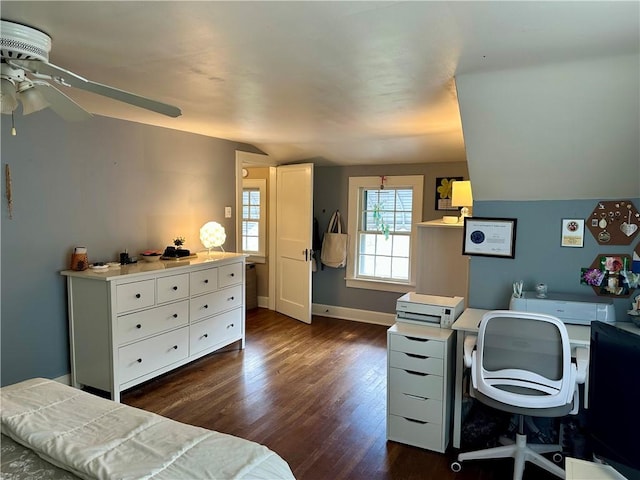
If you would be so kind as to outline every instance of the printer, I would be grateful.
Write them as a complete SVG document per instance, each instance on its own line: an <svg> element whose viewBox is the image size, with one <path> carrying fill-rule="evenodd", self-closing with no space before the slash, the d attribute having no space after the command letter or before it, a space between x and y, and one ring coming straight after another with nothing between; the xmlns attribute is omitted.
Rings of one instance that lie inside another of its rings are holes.
<svg viewBox="0 0 640 480"><path fill-rule="evenodd" d="M409 292L398 299L396 307L397 314L396 319L399 322L418 324L444 328L450 328L453 322L460 316L464 309L464 297L449 297L420 294L413 292Z"/></svg>
<svg viewBox="0 0 640 480"><path fill-rule="evenodd" d="M612 299L598 298L596 302L593 296L563 293L559 294L550 293L544 298L537 297L534 292L524 292L521 298L512 297L509 308L512 310L548 314L557 317L566 324L581 325L588 325L595 320L608 323L615 322L615 313Z"/></svg>

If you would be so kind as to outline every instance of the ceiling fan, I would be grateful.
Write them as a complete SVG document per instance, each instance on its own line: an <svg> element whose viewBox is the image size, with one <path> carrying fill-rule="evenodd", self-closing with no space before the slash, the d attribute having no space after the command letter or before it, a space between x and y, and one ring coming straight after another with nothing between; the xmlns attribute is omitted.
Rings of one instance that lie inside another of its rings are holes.
<svg viewBox="0 0 640 480"><path fill-rule="evenodd" d="M74 73L52 64L48 60L51 47L51 38L44 33L31 27L9 21L1 20L0 31L0 105L2 114L13 114L18 106L18 102L22 103L23 114L26 115L49 107L64 119L71 121L78 121L90 118L91 114L52 84L68 87L74 87L175 118L181 115L181 110L176 107L115 88L88 80Z"/></svg>

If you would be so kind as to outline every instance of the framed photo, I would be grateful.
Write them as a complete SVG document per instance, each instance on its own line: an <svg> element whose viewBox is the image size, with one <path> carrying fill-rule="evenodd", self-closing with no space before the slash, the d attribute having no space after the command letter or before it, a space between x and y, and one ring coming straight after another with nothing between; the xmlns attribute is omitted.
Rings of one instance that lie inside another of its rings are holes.
<svg viewBox="0 0 640 480"><path fill-rule="evenodd" d="M584 228L585 224L583 219L562 219L561 242L561 247L583 247L584 243Z"/></svg>
<svg viewBox="0 0 640 480"><path fill-rule="evenodd" d="M435 210L451 210L456 211L460 209L460 208L451 205L452 197L452 183L458 180L462 181L464 177L460 176L454 177L437 177L435 187Z"/></svg>
<svg viewBox="0 0 640 480"><path fill-rule="evenodd" d="M513 218L488 218L466 217L464 221L463 246L463 255L472 255L508 258L514 259L515 255L515 247L517 219Z"/></svg>

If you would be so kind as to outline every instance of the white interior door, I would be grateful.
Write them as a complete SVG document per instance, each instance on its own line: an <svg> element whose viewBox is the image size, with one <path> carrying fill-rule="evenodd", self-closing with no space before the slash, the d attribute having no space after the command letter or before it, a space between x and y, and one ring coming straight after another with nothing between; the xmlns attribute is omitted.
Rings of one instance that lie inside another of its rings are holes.
<svg viewBox="0 0 640 480"><path fill-rule="evenodd" d="M311 323L311 309L312 265L311 261L313 221L313 163L277 166L276 237L276 311L307 323Z"/></svg>

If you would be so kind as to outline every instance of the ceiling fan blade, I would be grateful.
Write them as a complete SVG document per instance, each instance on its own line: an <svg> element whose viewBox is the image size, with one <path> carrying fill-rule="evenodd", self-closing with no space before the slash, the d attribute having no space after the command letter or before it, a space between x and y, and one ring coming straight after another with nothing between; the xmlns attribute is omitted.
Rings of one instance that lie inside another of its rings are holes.
<svg viewBox="0 0 640 480"><path fill-rule="evenodd" d="M149 110L175 118L181 115L181 110L177 107L144 97L112 87L88 80L74 73L52 64L34 60L11 60L10 64L23 68L35 74L47 75L63 85L75 87L104 96L145 109Z"/></svg>
<svg viewBox="0 0 640 480"><path fill-rule="evenodd" d="M86 120L92 117L92 114L85 110L69 97L53 86L43 81L34 81L33 86L44 98L48 102L51 109L67 121L81 121Z"/></svg>

